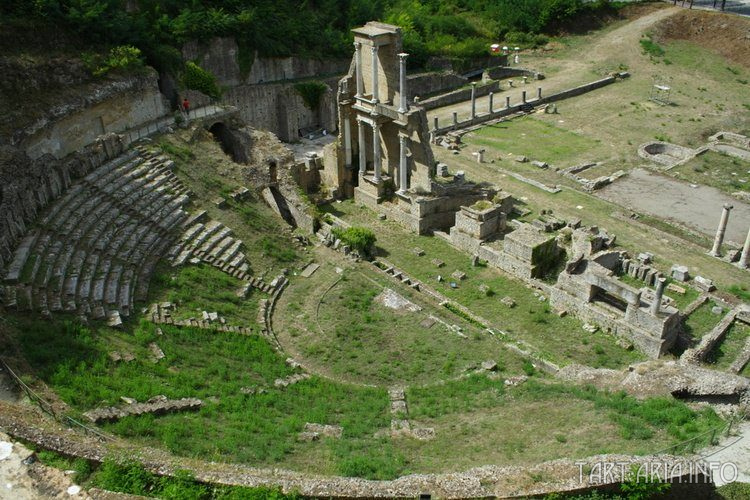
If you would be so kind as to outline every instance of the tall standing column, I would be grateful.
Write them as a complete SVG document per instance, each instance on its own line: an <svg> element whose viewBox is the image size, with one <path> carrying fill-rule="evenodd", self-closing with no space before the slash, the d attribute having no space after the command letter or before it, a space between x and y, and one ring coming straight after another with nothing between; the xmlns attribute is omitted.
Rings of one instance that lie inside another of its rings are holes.
<svg viewBox="0 0 750 500"><path fill-rule="evenodd" d="M476 115L476 82L471 82L471 119L474 119Z"/></svg>
<svg viewBox="0 0 750 500"><path fill-rule="evenodd" d="M409 55L406 53L398 53L399 60L400 72L400 103L399 107L398 112L402 113L406 113L408 111L407 98L407 92L406 85L407 87L406 68L406 59Z"/></svg>
<svg viewBox="0 0 750 500"><path fill-rule="evenodd" d="M350 111L346 111L343 117L343 134L345 158L345 167L350 168L352 164L352 151L351 130L350 115Z"/></svg>
<svg viewBox="0 0 750 500"><path fill-rule="evenodd" d="M380 125L376 122L374 122L372 127L373 131L373 154L374 176L374 181L379 184L381 181L381 156L380 133Z"/></svg>
<svg viewBox="0 0 750 500"><path fill-rule="evenodd" d="M509 109L510 107L510 96L506 96L506 109Z"/></svg>
<svg viewBox="0 0 750 500"><path fill-rule="evenodd" d="M721 255L721 246L723 242L724 237L728 220L729 214L733 206L729 204L724 204L722 214L713 245L713 247L709 254L717 257Z"/></svg>
<svg viewBox="0 0 750 500"><path fill-rule="evenodd" d="M749 227L748 232L742 251L739 263L739 267L744 268L750 268L750 229Z"/></svg>
<svg viewBox="0 0 750 500"><path fill-rule="evenodd" d="M373 85L372 94L372 103L379 103L378 75L378 46L374 44L371 48L372 54L372 87Z"/></svg>
<svg viewBox="0 0 750 500"><path fill-rule="evenodd" d="M666 281L666 278L662 277L659 277L656 282L655 296L650 308L650 313L655 316L659 313L664 290Z"/></svg>
<svg viewBox="0 0 750 500"><path fill-rule="evenodd" d="M493 92L490 92L488 98L489 96L488 110L491 115L493 112L493 99L494 95Z"/></svg>
<svg viewBox="0 0 750 500"><path fill-rule="evenodd" d="M362 44L359 42L354 42L355 51L356 83L356 97L358 98L362 97L363 93L362 61L362 56L361 52Z"/></svg>
<svg viewBox="0 0 750 500"><path fill-rule="evenodd" d="M364 123L359 119L357 120L358 126L358 144L359 152L358 150L359 160L359 175L362 176L366 173L366 142L364 132Z"/></svg>
<svg viewBox="0 0 750 500"><path fill-rule="evenodd" d="M399 177L399 186L398 193L404 194L408 188L408 169L407 156L408 138L403 135L399 135L400 147Z"/></svg>

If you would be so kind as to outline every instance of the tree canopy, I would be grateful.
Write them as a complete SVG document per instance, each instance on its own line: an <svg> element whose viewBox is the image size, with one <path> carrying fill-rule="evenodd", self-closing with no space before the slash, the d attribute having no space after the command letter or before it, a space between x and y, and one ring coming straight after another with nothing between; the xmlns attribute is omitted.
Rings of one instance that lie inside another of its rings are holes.
<svg viewBox="0 0 750 500"><path fill-rule="evenodd" d="M32 18L61 25L82 37L86 42L107 47L128 45L140 49L149 63L163 69L179 61L179 46L189 40L204 41L217 36L233 36L243 52L268 57L294 55L312 57L348 57L351 53L351 28L372 20L381 20L402 26L406 48L413 55L411 65L423 65L431 55L462 58L486 55L489 44L520 33L535 34L552 32L586 11L610 9L608 0L589 2L582 0L37 0L4 0L0 5L0 16L6 20Z"/></svg>

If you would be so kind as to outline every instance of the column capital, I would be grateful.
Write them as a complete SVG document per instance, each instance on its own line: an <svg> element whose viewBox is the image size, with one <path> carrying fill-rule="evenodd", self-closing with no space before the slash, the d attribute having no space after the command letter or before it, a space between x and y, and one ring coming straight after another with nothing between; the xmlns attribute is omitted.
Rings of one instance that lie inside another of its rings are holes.
<svg viewBox="0 0 750 500"><path fill-rule="evenodd" d="M477 86L477 82L474 81L470 82L470 83L472 87L476 87Z"/></svg>
<svg viewBox="0 0 750 500"><path fill-rule="evenodd" d="M362 43L357 41L354 41L353 44L355 48L355 50L359 51L361 49L362 45Z"/></svg>
<svg viewBox="0 0 750 500"><path fill-rule="evenodd" d="M725 203L723 206L724 209L728 211L733 209L734 208L733 205L729 204L730 203Z"/></svg>
<svg viewBox="0 0 750 500"><path fill-rule="evenodd" d="M398 57L401 62L404 62L409 55L408 53L402 53L404 52L397 54Z"/></svg>
<svg viewBox="0 0 750 500"><path fill-rule="evenodd" d="M373 54L377 54L378 50L378 46L376 45L372 45L371 47L371 51Z"/></svg>

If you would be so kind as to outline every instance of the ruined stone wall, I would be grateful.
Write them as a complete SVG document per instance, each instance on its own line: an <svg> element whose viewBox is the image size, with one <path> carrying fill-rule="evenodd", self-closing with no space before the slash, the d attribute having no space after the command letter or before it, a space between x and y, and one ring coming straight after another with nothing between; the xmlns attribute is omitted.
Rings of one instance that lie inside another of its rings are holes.
<svg viewBox="0 0 750 500"><path fill-rule="evenodd" d="M81 151L72 154L62 159L57 159L49 155L33 160L17 149L6 147L0 148L0 261L0 275L11 260L16 245L36 219L40 211L57 198L69 187L74 180L84 176L106 162L120 155L124 149L121 136L110 134L96 140Z"/></svg>
<svg viewBox="0 0 750 500"><path fill-rule="evenodd" d="M340 75L346 72L349 66L350 59L329 59L323 60L293 57L279 58L259 58L256 53L251 57L252 61L249 71L245 73L241 70L239 62L240 51L235 39L228 37L217 37L206 43L192 41L185 44L182 49L183 57L187 60L195 60L203 68L214 74L221 85L228 86L251 85L255 84L324 76Z"/></svg>
<svg viewBox="0 0 750 500"><path fill-rule="evenodd" d="M469 79L454 73L449 72L445 73L421 73L407 76L407 91L408 99L411 103L417 95L423 99L437 93L446 92L468 84Z"/></svg>
<svg viewBox="0 0 750 500"><path fill-rule="evenodd" d="M190 42L183 46L183 56L189 60L196 60L199 65L216 76L218 83L225 88L221 101L238 108L243 119L248 125L273 132L285 141L298 140L300 129L322 127L332 132L337 130L337 112L334 92L325 93L318 110L309 110L294 88L295 80L316 78L335 90L338 78L348 70L350 59L317 60L293 57L283 58L252 58L252 63L246 74L241 70L238 58L240 54L236 41L232 38L215 38L206 43Z"/></svg>
<svg viewBox="0 0 750 500"><path fill-rule="evenodd" d="M48 153L57 158L61 158L90 144L100 135L112 132L119 133L131 128L135 128L168 114L168 106L158 88L156 71L148 70L146 74L110 82L100 88L94 89L91 94L79 96L74 102L49 110L49 116L26 129L14 134L22 138L17 145L24 149L31 158L38 158Z"/></svg>
<svg viewBox="0 0 750 500"><path fill-rule="evenodd" d="M605 330L628 339L645 354L652 358L657 358L666 352L672 345L656 337L650 335L646 332L630 325L618 315L597 307L593 307L587 302L571 295L559 287L550 287L550 303L556 310L564 310L572 314L580 320L598 325Z"/></svg>
<svg viewBox="0 0 750 500"><path fill-rule="evenodd" d="M335 95L332 91L326 92L321 100L319 109L313 111L307 107L292 83L270 83L259 85L244 85L228 88L222 97L223 102L237 107L243 120L251 126L267 130L276 134L284 141L291 141L299 139L299 130L319 126L332 132L337 130L337 111L335 101ZM337 79L333 78L324 81L330 88L335 89Z"/></svg>
<svg viewBox="0 0 750 500"><path fill-rule="evenodd" d="M463 88L449 93L422 100L419 104L427 110L438 108L469 100L471 97L472 88ZM491 92L498 92L500 88L499 82L492 82L485 85L477 85L475 95L479 97L487 95Z"/></svg>

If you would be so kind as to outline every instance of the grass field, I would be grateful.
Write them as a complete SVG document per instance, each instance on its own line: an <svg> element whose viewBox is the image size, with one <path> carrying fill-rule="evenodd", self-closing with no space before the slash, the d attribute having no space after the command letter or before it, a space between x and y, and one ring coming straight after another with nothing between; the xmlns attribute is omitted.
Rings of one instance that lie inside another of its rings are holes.
<svg viewBox="0 0 750 500"><path fill-rule="evenodd" d="M583 330L581 322L569 316L561 318L552 312L549 305L519 280L509 277L495 268L483 267L472 267L470 256L456 249L440 238L406 233L397 223L390 221L379 221L370 210L359 206L350 200L323 207L350 222L372 228L378 236L378 254L395 265L405 270L413 277L427 283L449 298L468 308L491 322L493 328L505 333L509 339L523 340L536 352L556 363L564 364L575 362L600 367L620 367L644 358L638 352L626 350L616 345L614 337L603 333L590 334ZM459 282L455 289L450 286L448 277L456 270L466 273L466 280ZM517 305L513 309L504 305L499 301L506 296L512 297ZM438 268L430 262L435 257L445 262L445 267ZM479 291L480 284L485 284L494 292L490 295ZM410 250L415 247L423 249L426 254L420 257ZM447 280L440 282L436 279L439 274Z"/></svg>
<svg viewBox="0 0 750 500"><path fill-rule="evenodd" d="M557 126L555 123L540 120L533 117L526 117L497 123L482 128L476 132L464 135L464 142L471 146L481 146L489 148L496 156L513 161L514 156L522 155L534 160L544 161L556 167L565 168L579 164L597 161L608 157L606 149L602 147L600 141L588 138ZM515 162L526 170L538 168L512 161L502 162L503 167L511 168Z"/></svg>
<svg viewBox="0 0 750 500"><path fill-rule="evenodd" d="M297 278L280 301L275 322L277 334L284 345L304 363L337 379L384 386L395 385L427 384L456 377L488 360L496 361L504 374L522 374L523 359L505 350L497 338L456 316L446 309L429 302L406 286L400 286L366 265L346 269L340 274L336 273L333 266L325 265L310 278ZM375 300L387 287L422 309L418 311L392 309ZM453 330L453 324L461 328L460 332ZM436 319L424 324L431 317Z"/></svg>
<svg viewBox="0 0 750 500"><path fill-rule="evenodd" d="M728 330L725 337L710 354L707 361L714 364L715 368L725 370L733 363L744 346L747 338L750 337L750 327L742 323L735 321ZM747 375L747 372L742 373Z"/></svg>
<svg viewBox="0 0 750 500"><path fill-rule="evenodd" d="M714 187L730 194L739 191L750 191L750 163L723 153L708 151L707 152L682 165L671 169L669 173L685 181L696 184L702 184Z"/></svg>
<svg viewBox="0 0 750 500"><path fill-rule="evenodd" d="M689 338L693 339L694 342L699 342L702 337L713 329L719 322L722 318L723 314L718 315L711 312L712 307L716 305L713 301L707 301L692 313L684 322L685 332Z"/></svg>

